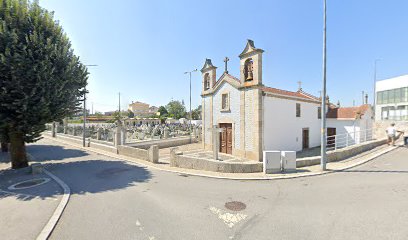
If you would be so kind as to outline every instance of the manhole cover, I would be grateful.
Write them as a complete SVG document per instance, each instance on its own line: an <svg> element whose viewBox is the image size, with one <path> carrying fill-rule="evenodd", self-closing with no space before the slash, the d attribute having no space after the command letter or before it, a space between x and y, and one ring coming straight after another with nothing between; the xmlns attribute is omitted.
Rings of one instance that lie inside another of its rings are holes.
<svg viewBox="0 0 408 240"><path fill-rule="evenodd" d="M246 207L246 205L244 203L236 201L233 201L225 203L225 207L230 210L235 211L241 211L245 209Z"/></svg>
<svg viewBox="0 0 408 240"><path fill-rule="evenodd" d="M13 190L24 189L33 187L41 185L46 183L50 181L50 179L48 178L36 178L38 179L33 179L24 181L14 184L7 188L10 190Z"/></svg>

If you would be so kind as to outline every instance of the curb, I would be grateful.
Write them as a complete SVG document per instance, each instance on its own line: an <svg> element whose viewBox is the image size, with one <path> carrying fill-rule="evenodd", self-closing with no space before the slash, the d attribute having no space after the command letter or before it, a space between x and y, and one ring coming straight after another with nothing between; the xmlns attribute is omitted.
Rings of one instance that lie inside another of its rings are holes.
<svg viewBox="0 0 408 240"><path fill-rule="evenodd" d="M61 200L59 204L55 210L53 214L45 226L37 237L36 240L47 240L50 235L55 227L61 216L65 208L68 203L71 193L69 186L64 182L56 176L44 168L42 171L54 180L60 185L64 192ZM32 155L27 153L30 157L30 159L35 160Z"/></svg>
<svg viewBox="0 0 408 240"><path fill-rule="evenodd" d="M237 177L217 176L206 174L192 173L187 171L179 170L175 170L165 169L152 165L147 164L142 162L144 160L135 159L138 161L132 161L122 157L116 154L115 155L111 155L101 151L80 146L67 142L56 139L51 137L45 136L46 138L68 145L88 151L118 159L133 164L137 165L141 165L148 168L151 168L162 171L193 176L217 179L234 180L275 180L292 179L297 178L308 177L333 173L339 172L361 165L370 161L380 156L398 148L397 146L388 148L380 152L369 157L369 158L346 167L340 169L332 170L328 170L323 172L307 173L300 175L292 175L271 177L267 176L261 177Z"/></svg>

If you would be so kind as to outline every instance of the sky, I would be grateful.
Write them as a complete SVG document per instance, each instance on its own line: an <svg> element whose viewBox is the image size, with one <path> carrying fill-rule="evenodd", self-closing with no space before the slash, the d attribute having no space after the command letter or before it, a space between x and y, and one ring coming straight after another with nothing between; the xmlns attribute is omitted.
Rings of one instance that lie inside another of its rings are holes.
<svg viewBox="0 0 408 240"><path fill-rule="evenodd" d="M102 112L118 109L119 91L121 96L121 109L127 109L127 105L133 101L141 101L157 106L165 105L171 100L183 100L189 109L189 78L184 72L202 68L206 58L210 58L217 68L217 77L222 75L224 68L223 58L229 57L228 69L230 74L239 77L239 55L244 48L248 39L253 39L256 47L265 50L263 57L263 85L293 91L297 91L298 81L302 82L303 90L318 97L322 86L323 0L208 0L204 1L182 0L40 0L40 6L52 11L70 39L75 53L85 65L95 64L99 66L89 68L89 107ZM327 0L327 90L331 101L346 106L362 104L362 91L369 92L369 103L373 100L374 60L380 59L377 64L377 80L408 74L408 2L404 0ZM192 72L192 108L201 104L201 72Z"/></svg>

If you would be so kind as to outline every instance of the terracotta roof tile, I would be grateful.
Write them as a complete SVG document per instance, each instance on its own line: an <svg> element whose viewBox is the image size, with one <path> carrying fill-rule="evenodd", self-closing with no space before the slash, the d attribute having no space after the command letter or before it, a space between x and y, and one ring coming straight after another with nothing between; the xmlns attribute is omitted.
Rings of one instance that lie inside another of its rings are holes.
<svg viewBox="0 0 408 240"><path fill-rule="evenodd" d="M268 87L265 87L261 88L262 91L276 94L300 98L307 100L320 101L320 99L312 95L302 91L302 90L297 91L297 92L290 91L274 88Z"/></svg>
<svg viewBox="0 0 408 240"><path fill-rule="evenodd" d="M369 104L365 104L360 106L354 107L347 107L333 108L329 108L327 114L327 118L348 119L359 119L370 109L370 105Z"/></svg>

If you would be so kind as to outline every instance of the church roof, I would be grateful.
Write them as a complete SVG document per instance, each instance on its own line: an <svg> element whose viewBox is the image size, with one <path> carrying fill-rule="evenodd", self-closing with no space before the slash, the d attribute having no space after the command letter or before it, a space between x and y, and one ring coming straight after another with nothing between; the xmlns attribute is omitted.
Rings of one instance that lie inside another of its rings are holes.
<svg viewBox="0 0 408 240"><path fill-rule="evenodd" d="M262 91L275 94L280 95L291 97L300 98L305 100L314 101L320 101L320 99L310 94L305 92L302 90L301 89L295 92L291 91L284 90L276 88L266 87L261 88Z"/></svg>
<svg viewBox="0 0 408 240"><path fill-rule="evenodd" d="M328 110L327 114L327 118L346 119L359 119L369 110L371 106L369 104L365 104L360 106L354 107L334 107L336 108L330 107Z"/></svg>

